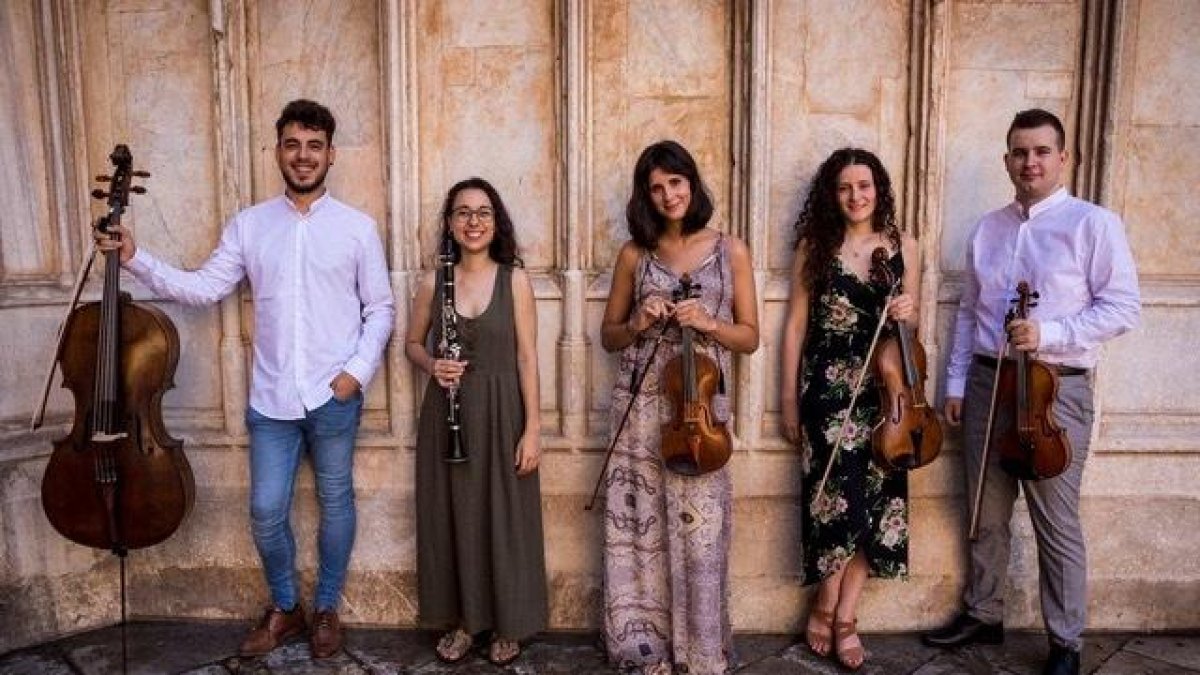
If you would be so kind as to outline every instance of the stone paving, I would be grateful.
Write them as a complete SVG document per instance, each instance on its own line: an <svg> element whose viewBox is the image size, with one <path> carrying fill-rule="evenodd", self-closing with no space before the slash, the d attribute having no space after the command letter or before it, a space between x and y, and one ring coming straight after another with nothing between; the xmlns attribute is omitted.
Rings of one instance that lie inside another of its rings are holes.
<svg viewBox="0 0 1200 675"><path fill-rule="evenodd" d="M233 655L248 623L159 621L131 623L127 628L128 674L184 673L188 675L439 674L483 675L491 673L598 675L618 672L607 664L595 634L551 633L528 643L520 659L505 669L493 667L479 653L456 665L440 664L432 650L434 635L428 632L352 627L347 632L347 648L334 658L314 663L305 640L288 643L264 658L241 658ZM1010 632L1003 647L970 647L951 652L925 648L913 634L864 635L869 661L859 672L874 675L987 675L1038 675L1046 647L1043 634ZM1095 634L1088 637L1083 672L1099 675L1200 675L1200 635ZM120 629L112 626L0 656L0 675L98 675L121 672ZM834 674L847 672L829 660L816 657L795 636L736 635L740 675Z"/></svg>

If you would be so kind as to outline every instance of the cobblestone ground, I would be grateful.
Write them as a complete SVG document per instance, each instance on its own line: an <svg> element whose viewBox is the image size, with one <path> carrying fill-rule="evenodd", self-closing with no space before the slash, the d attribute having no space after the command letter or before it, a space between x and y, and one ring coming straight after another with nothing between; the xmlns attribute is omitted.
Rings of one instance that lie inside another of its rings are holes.
<svg viewBox="0 0 1200 675"><path fill-rule="evenodd" d="M312 661L306 641L289 642L262 659L232 656L248 624L196 622L138 622L127 626L128 674L185 673L189 675L272 674L370 674L374 675L454 673L476 675L495 673L598 675L618 672L607 664L595 634L547 634L526 645L521 658L503 670L488 663L479 652L457 665L439 663L432 649L434 635L425 632L351 627L347 633L345 650L330 660ZM970 647L951 652L928 649L912 634L863 635L869 654L861 673L885 675L905 674L922 675L1038 675L1046 649L1045 636L1035 633L1010 633L1003 647ZM1089 636L1084 656L1084 672L1100 675L1133 675L1200 674L1200 635L1097 634ZM122 672L120 629L113 626L0 656L0 675L97 675ZM816 658L795 636L737 635L739 675L833 674L846 672L829 659Z"/></svg>

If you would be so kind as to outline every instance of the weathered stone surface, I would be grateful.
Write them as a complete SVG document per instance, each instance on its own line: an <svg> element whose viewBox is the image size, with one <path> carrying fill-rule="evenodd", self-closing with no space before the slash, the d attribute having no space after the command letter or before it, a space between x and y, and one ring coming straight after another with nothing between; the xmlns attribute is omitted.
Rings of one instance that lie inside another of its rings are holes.
<svg viewBox="0 0 1200 675"><path fill-rule="evenodd" d="M1200 654L1195 649L1191 639L1186 636L1164 636L1158 637L1147 636L1133 638L1124 647L1125 651L1145 656L1180 667L1200 671Z"/></svg>
<svg viewBox="0 0 1200 675"><path fill-rule="evenodd" d="M1143 324L1105 348L1097 376L1099 426L1084 483L1084 515L1091 555L1090 628L1141 630L1198 629L1199 552L1189 532L1200 526L1195 476L1200 467L1200 389L1188 372L1197 326L1198 208L1196 33L1200 7L1190 2L902 2L779 0L772 3L508 0L284 2L278 0L69 2L0 1L0 100L7 125L0 133L0 350L0 614L11 619L0 634L0 652L117 620L115 559L61 540L40 512L40 480L52 439L65 433L73 401L55 382L43 431L25 431L90 224L103 205L86 197L114 142L129 142L150 193L134 198L128 217L142 246L185 268L203 263L231 210L279 192L273 123L284 102L300 95L331 103L339 122L331 190L378 219L400 298L397 330L407 324L409 283L429 261L442 197L451 182L476 173L494 180L510 208L537 293L544 453L542 489L553 628L596 628L601 618L602 511L583 512L607 445L615 358L600 347L599 331L613 257L626 235L624 216L634 159L647 142L676 137L694 153L717 205L716 225L751 243L760 299L761 352L737 365L738 444L732 464L735 516L730 604L736 629L799 632L810 595L799 583L799 457L778 435L778 362L796 214L817 164L835 148L852 144L877 151L890 171L907 230L921 234L928 282L922 316L933 393L942 382L967 235L978 216L1011 200L1002 137L1014 111L1036 105L1063 114L1072 151L1099 179L1092 192L1122 214L1142 274ZM253 319L250 301L234 299L211 309L158 303L180 327L183 356L163 413L170 431L183 439L197 479L197 504L171 540L129 557L132 614L238 619L238 633L260 612L267 595L247 523L247 441L240 423ZM372 382L355 464L360 530L342 607L349 623L413 626L417 617L411 424L424 378L412 376L397 333L384 371ZM910 630L937 625L957 609L965 571L964 531L968 512L956 431L949 430L942 460L910 476L910 579L868 581L860 612L864 630ZM1006 618L1013 628L1040 628L1035 547L1023 506L1017 508ZM303 468L297 482L294 514L302 588L312 592L317 518L311 469ZM939 654L922 668L967 673L979 663ZM261 661L192 664L211 669L266 670ZM1085 29L1084 12L1096 10L1112 23ZM97 297L96 272L83 297ZM1106 53L1088 52L1106 34ZM136 298L148 291L125 280Z"/></svg>
<svg viewBox="0 0 1200 675"><path fill-rule="evenodd" d="M60 658L45 656L38 654L19 654L0 659L0 671L6 675L72 675L74 672L68 664Z"/></svg>
<svg viewBox="0 0 1200 675"><path fill-rule="evenodd" d="M957 2L952 7L954 38L951 48L951 62L955 68L1024 71L1036 64L1042 70L1072 71L1075 67L1074 41L1061 38L1077 33L1080 9L1076 3L995 3Z"/></svg>
<svg viewBox="0 0 1200 675"><path fill-rule="evenodd" d="M1129 179L1126 186L1125 219L1126 231L1143 274L1197 274L1200 270L1200 238L1196 237L1194 224L1200 215L1200 206L1194 198L1196 185L1200 185L1200 168L1195 160L1192 142L1195 126L1140 125L1130 130L1128 144Z"/></svg>
<svg viewBox="0 0 1200 675"><path fill-rule="evenodd" d="M265 657L215 656L233 653L245 630L238 623L171 622L136 622L130 625L129 673L181 672L211 674L265 675L284 673L369 673L377 675L408 673L499 673L485 659L486 635L479 635L476 647L461 664L451 665L438 662L433 649L438 633L347 626L345 651L328 660L312 661L305 639L293 639ZM916 634L861 634L869 656L862 672L881 675L990 673L1037 675L1047 651L1045 634L1009 631L1004 646L971 647L945 652L922 646ZM1200 673L1194 666L1200 652L1200 639L1194 636L1148 637L1116 634L1087 635L1082 670L1087 673ZM25 675L33 673L99 673L120 670L120 635L115 626L17 652L0 656L0 675ZM521 658L503 672L545 675L587 675L618 672L607 661L601 641L596 633L547 633L525 642ZM830 658L816 657L796 633L788 634L736 634L734 640L736 672L769 675L792 673L824 673L830 675L845 672Z"/></svg>
<svg viewBox="0 0 1200 675"><path fill-rule="evenodd" d="M1200 124L1200 91L1191 86L1178 87L1171 83L1188 81L1193 76L1194 65L1200 57L1200 46L1194 38L1200 28L1200 20L1189 0L1169 0L1157 2L1138 2L1136 41L1133 46L1138 55L1133 69L1135 93L1133 97L1133 123L1139 126L1192 127Z"/></svg>

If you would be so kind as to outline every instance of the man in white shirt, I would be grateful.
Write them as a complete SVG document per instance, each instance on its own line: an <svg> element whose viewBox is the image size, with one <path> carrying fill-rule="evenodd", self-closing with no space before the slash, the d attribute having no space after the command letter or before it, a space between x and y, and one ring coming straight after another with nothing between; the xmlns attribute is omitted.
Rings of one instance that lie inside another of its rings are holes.
<svg viewBox="0 0 1200 675"><path fill-rule="evenodd" d="M233 291L243 278L249 279L255 314L253 373L246 421L250 436L251 504L252 531L273 603L239 648L242 655L265 655L286 639L306 632L307 624L299 602L290 511L294 479L305 448L311 456L320 506L319 559L311 640L313 657L326 658L340 650L342 639L337 610L355 535L356 521L352 475L353 449L361 415L362 391L379 366L392 328L395 309L385 257L374 219L330 197L324 183L335 156L333 138L336 122L327 108L311 101L298 100L288 103L277 121L276 159L287 188L283 194L237 213L225 227L218 248L196 271L181 271L138 247L128 229L118 227L119 243L98 235L99 249L119 250L123 266L159 296L194 305L213 304Z"/></svg>
<svg viewBox="0 0 1200 675"><path fill-rule="evenodd" d="M1093 421L1093 373L1102 343L1135 327L1140 311L1137 273L1120 218L1110 211L1071 196L1061 184L1067 157L1063 125L1054 114L1036 108L1018 113L1008 131L1005 164L1017 194L1014 202L981 218L968 243L964 285L956 319L947 376L946 419L953 427L962 424L968 497L975 497L999 350L1025 352L1045 362L1059 374L1059 389L1053 405L1056 421L1065 430L1074 456L1063 474L1038 480L1020 480L1001 470L995 448L990 453L980 509L977 541L970 543L970 571L963 597L965 610L947 626L923 635L925 644L946 647L1003 641L1003 606L1010 546L1010 520L1019 485L1026 499L1038 547L1040 598L1051 649L1043 671L1045 675L1078 674L1086 614L1086 554L1079 514L1080 487ZM1039 295L1028 316L1005 324L1005 316L1021 280ZM1013 411L997 409L994 428L1004 428Z"/></svg>

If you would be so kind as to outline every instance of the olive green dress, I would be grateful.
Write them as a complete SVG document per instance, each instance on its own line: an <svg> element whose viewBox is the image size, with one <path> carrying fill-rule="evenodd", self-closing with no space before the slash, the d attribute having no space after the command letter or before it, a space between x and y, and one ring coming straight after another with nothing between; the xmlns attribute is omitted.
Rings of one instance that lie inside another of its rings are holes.
<svg viewBox="0 0 1200 675"><path fill-rule="evenodd" d="M539 478L538 472L518 478L514 466L516 445L524 430L524 410L518 375L511 266L501 266L498 271L488 309L475 318L457 318L468 369L460 383L460 418L463 443L469 458L464 464L450 464L443 461L448 443L446 393L432 378L427 385L419 419L416 464L416 488L419 613L422 625L433 628L462 627L472 633L490 630L508 639L523 639L545 628L547 620L547 600ZM440 284L434 300L430 338L436 345L441 333Z"/></svg>

